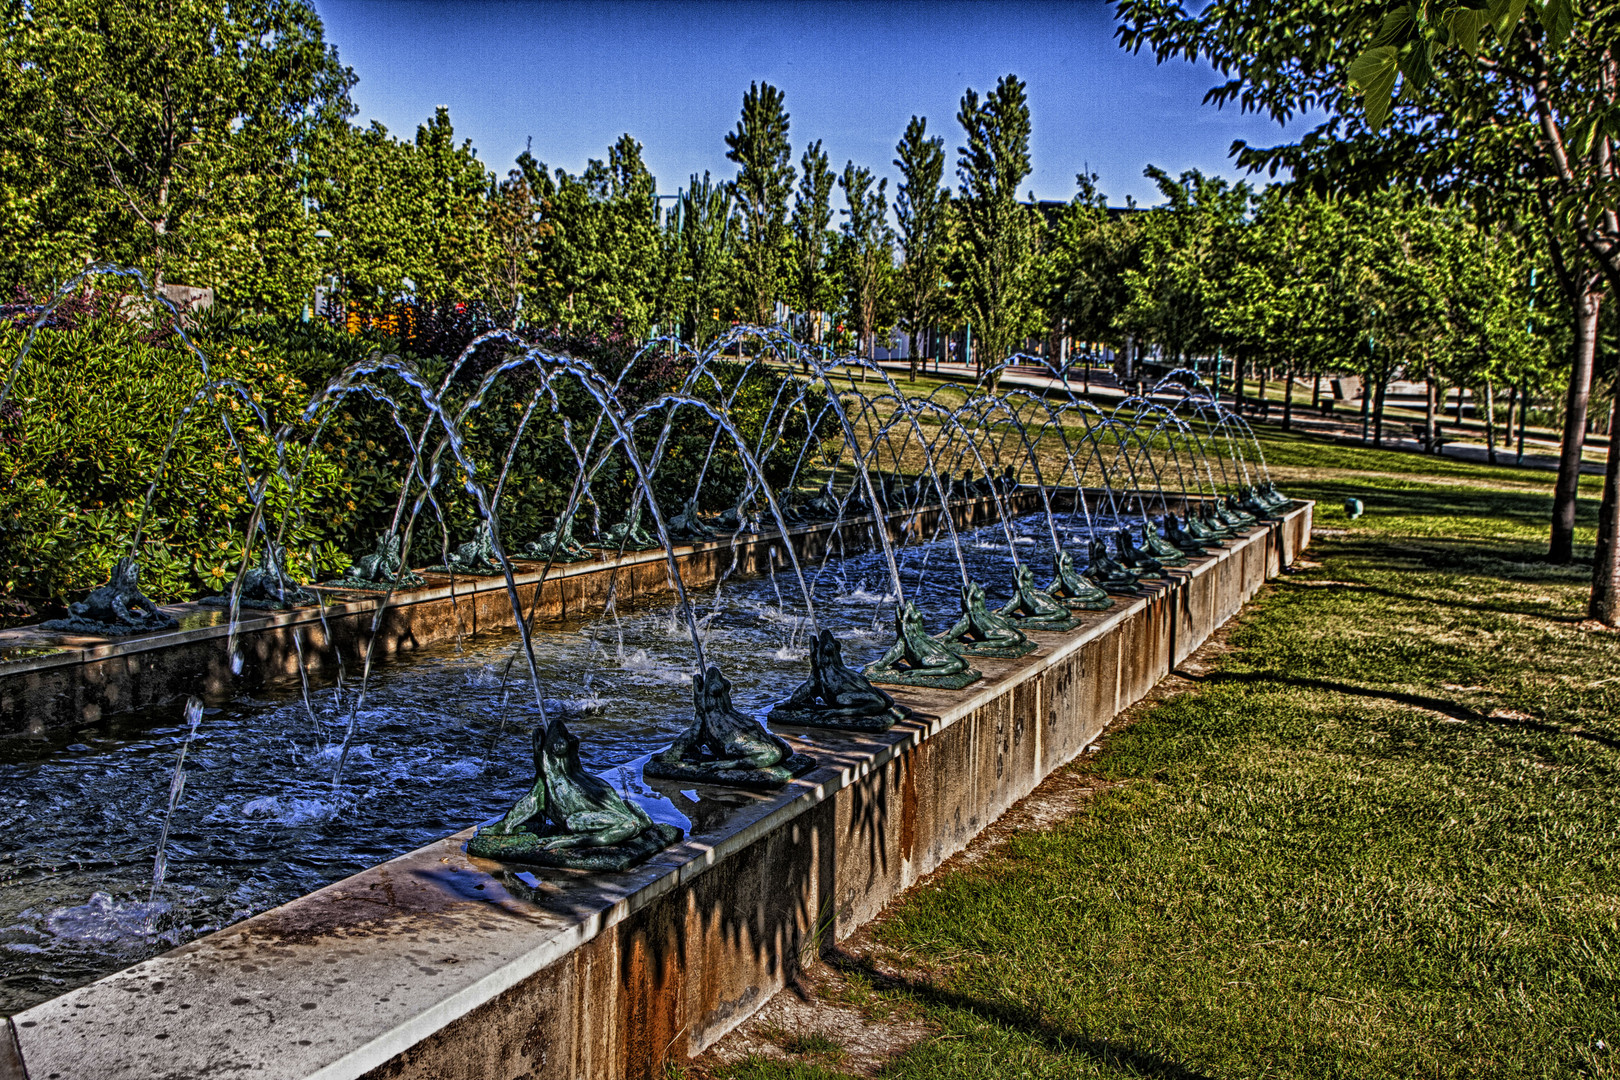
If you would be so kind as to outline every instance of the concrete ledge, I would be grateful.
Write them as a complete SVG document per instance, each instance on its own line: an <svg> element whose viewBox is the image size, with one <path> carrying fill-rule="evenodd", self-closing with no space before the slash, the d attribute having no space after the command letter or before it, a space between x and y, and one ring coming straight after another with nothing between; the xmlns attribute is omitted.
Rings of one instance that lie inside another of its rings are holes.
<svg viewBox="0 0 1620 1080"><path fill-rule="evenodd" d="M688 840L631 873L612 876L536 870L527 875L464 854L462 832L19 1014L12 1019L29 1080L104 1080L217 1076L487 1080L661 1075L664 1062L700 1052L768 1000L825 934L844 938L1096 738L1107 721L1144 694L1308 544L1312 507L1308 503L1182 572L1152 595L1096 614L1070 634L1035 634L1041 650L1019 661L984 661L985 680L963 692L901 691L917 717L880 736L833 733L792 740L821 757L821 768L774 796L706 793L695 802L675 791L693 826Z"/></svg>

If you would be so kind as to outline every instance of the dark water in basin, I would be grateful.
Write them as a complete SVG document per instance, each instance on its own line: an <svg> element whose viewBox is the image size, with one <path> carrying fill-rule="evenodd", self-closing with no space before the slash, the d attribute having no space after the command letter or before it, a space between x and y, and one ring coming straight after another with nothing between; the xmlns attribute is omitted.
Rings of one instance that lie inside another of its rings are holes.
<svg viewBox="0 0 1620 1080"><path fill-rule="evenodd" d="M307 707L297 683L207 710L188 754L186 787L171 824L166 884L148 903L153 861L175 760L186 731L179 705L120 717L52 740L0 743L0 1016L13 1012L504 812L533 779L528 734L539 716L514 633L428 651L374 672L355 730L341 788L330 783L354 698L353 689L311 688ZM691 640L671 608L660 608L538 630L534 645L545 696L582 738L586 767L615 779L616 769L664 746L690 719ZM796 581L788 572L771 579L728 582L694 594L709 658L733 681L735 702L746 712L765 709L792 689L806 674L808 626ZM808 568L822 625L836 630L852 667L872 660L892 640L892 599L881 555L867 553ZM960 575L944 540L899 552L908 598L918 601L936 632L955 618ZM992 598L1006 597L1011 574L1005 535L998 526L963 535L964 559ZM1044 583L1051 574L1045 519L1033 516L1017 523L1018 549ZM1082 530L1070 522L1061 532L1079 564L1084 562Z"/></svg>

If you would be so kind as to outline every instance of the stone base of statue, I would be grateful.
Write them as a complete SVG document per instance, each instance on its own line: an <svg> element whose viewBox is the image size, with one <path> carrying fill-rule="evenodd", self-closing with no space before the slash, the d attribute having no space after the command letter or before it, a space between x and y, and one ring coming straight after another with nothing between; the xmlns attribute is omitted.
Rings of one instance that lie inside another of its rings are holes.
<svg viewBox="0 0 1620 1080"><path fill-rule="evenodd" d="M293 582L286 568L285 547L273 542L267 542L258 565L245 571L236 590L238 608L261 610L288 610L296 607L316 605L321 602L318 594ZM228 592L222 595L206 597L198 602L209 606L230 607L233 595Z"/></svg>
<svg viewBox="0 0 1620 1080"><path fill-rule="evenodd" d="M713 665L700 676L694 675L694 717L690 726L665 750L653 756L642 770L645 776L668 780L760 790L775 790L816 768L815 758L794 752L787 742L736 710L731 701L729 683Z"/></svg>
<svg viewBox="0 0 1620 1080"><path fill-rule="evenodd" d="M886 730L906 715L906 710L863 675L850 669L844 664L839 643L830 631L823 629L812 642L810 678L796 689L790 697L770 710L768 717L772 722L803 726L874 732Z"/></svg>
<svg viewBox="0 0 1620 1080"><path fill-rule="evenodd" d="M1033 652L1038 646L1002 615L987 608L983 589L976 583L970 582L962 588L962 614L958 621L938 639L947 646L965 657L1018 658Z"/></svg>
<svg viewBox="0 0 1620 1080"><path fill-rule="evenodd" d="M1020 564L1015 571L1015 594L997 613L1019 630L1041 630L1062 632L1070 630L1081 624L1072 615L1066 605L1034 584L1033 574L1027 565Z"/></svg>
<svg viewBox="0 0 1620 1080"><path fill-rule="evenodd" d="M101 636L119 636L178 628L177 620L161 611L139 589L139 568L133 557L125 556L116 563L109 583L94 589L84 601L69 604L69 618L44 622L41 628L53 631Z"/></svg>
<svg viewBox="0 0 1620 1080"><path fill-rule="evenodd" d="M592 871L623 871L683 838L683 831L672 825L654 823L644 810L620 796L608 782L585 771L579 759L579 739L568 732L561 718L553 718L545 728L537 728L533 737L537 782L501 820L481 826L466 846L469 855L507 862Z"/></svg>
<svg viewBox="0 0 1620 1080"><path fill-rule="evenodd" d="M929 636L914 603L906 600L896 612L896 640L879 660L867 666L862 673L871 683L957 690L963 688L983 677L979 671L972 669L962 654Z"/></svg>
<svg viewBox="0 0 1620 1080"><path fill-rule="evenodd" d="M638 865L660 851L684 838L683 830L673 825L654 823L625 841L609 845L551 846L557 838L524 833L510 835L478 834L466 845L469 855L501 861L555 868L602 872L620 872Z"/></svg>

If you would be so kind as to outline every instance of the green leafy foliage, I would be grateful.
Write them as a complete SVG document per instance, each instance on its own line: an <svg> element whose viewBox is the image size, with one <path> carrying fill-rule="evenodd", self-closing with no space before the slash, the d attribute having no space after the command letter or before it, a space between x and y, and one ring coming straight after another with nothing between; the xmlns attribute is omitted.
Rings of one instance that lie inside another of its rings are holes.
<svg viewBox="0 0 1620 1080"><path fill-rule="evenodd" d="M285 427L295 437L306 433L297 416L310 395L306 385L274 351L248 342L211 349L212 379L206 379L196 357L174 340L149 345L138 326L110 316L75 330L41 331L12 391L16 412L0 450L0 592L40 607L103 583L134 535L147 489L157 482L142 548L144 588L156 599L179 599L217 590L237 573L255 485L265 484L267 519L273 530L285 525L284 539L295 556L340 534L352 511L352 480L343 477L336 463L317 452L291 484L278 474L273 435ZM0 351L12 356L21 346L21 332L0 329ZM308 515L318 503L334 508L323 528ZM328 564L340 556L335 550L323 550ZM315 569L305 557L300 572Z"/></svg>

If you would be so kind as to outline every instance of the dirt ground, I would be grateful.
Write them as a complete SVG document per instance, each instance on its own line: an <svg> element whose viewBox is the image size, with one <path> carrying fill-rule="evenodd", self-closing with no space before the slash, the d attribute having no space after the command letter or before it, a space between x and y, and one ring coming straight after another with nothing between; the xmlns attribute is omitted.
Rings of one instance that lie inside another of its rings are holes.
<svg viewBox="0 0 1620 1080"><path fill-rule="evenodd" d="M855 1076L873 1076L893 1057L936 1035L934 1029L904 1008L873 997L868 988L910 984L933 975L906 964L874 940L871 931L886 915L833 946L744 1023L686 1066L683 1075L694 1080L709 1080L722 1068L751 1058L782 1061L814 1061ZM1158 702L1191 690L1219 656L1230 650L1226 640L1238 620L1231 621L1133 707L1118 716L1076 761L1050 776L920 884L991 857L1016 833L1041 829L1079 813L1096 793L1110 785L1089 766L1102 741L1135 721ZM1300 558L1293 569L1311 568L1319 565Z"/></svg>

